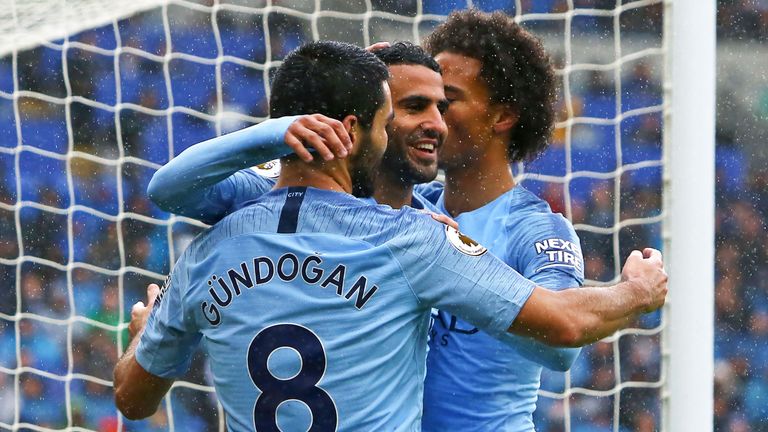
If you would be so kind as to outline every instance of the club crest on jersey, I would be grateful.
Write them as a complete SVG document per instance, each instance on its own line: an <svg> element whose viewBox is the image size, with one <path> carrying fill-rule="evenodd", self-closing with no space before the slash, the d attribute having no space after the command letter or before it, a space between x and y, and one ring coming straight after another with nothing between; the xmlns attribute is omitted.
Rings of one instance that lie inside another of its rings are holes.
<svg viewBox="0 0 768 432"><path fill-rule="evenodd" d="M487 249L474 240L452 227L446 225L445 230L446 236L450 244L460 252L472 256L480 256L486 253Z"/></svg>
<svg viewBox="0 0 768 432"><path fill-rule="evenodd" d="M270 178L275 178L279 177L281 170L280 159L276 159L271 161L261 164L255 166L251 168L256 173L263 177Z"/></svg>

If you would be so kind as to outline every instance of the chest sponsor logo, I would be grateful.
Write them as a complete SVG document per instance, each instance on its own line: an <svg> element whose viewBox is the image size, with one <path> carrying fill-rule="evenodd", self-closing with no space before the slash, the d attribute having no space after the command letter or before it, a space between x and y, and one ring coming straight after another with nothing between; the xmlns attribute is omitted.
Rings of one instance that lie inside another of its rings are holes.
<svg viewBox="0 0 768 432"><path fill-rule="evenodd" d="M251 168L256 173L263 177L270 178L275 178L279 177L281 170L280 159L276 159L271 161L261 164L255 166Z"/></svg>
<svg viewBox="0 0 768 432"><path fill-rule="evenodd" d="M573 242L567 240L554 238L536 242L534 246L537 254L545 256L545 263L537 268L536 272L552 267L572 267L580 270L583 266L583 262L582 253L579 245Z"/></svg>
<svg viewBox="0 0 768 432"><path fill-rule="evenodd" d="M454 228L446 225L445 230L446 236L450 244L460 252L472 256L480 256L486 253L487 249L474 240Z"/></svg>

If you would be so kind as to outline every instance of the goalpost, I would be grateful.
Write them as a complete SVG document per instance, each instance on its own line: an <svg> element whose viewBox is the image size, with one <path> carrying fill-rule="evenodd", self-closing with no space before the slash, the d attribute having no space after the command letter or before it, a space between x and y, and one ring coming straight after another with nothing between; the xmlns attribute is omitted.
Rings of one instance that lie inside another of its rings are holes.
<svg viewBox="0 0 768 432"><path fill-rule="evenodd" d="M668 219L665 236L668 268L671 279L668 306L668 328L665 334L665 361L668 365L664 417L664 428L671 431L694 430L709 431L713 430L713 413L714 341L714 285L715 145L715 93L716 1L702 2L692 0L668 1L666 13L668 55L665 124L666 181L668 185L665 203Z"/></svg>
<svg viewBox="0 0 768 432"><path fill-rule="evenodd" d="M126 347L131 304L143 298L147 283L160 283L187 243L205 225L158 211L142 197L151 173L191 144L265 119L270 74L288 50L307 39L339 39L362 45L384 40L420 40L453 9L473 6L488 10L499 5L542 39L554 59L561 84L560 115L551 147L538 161L514 167L519 180L571 219L583 242L589 284L616 282L627 250L641 240L664 250L671 280L669 302L662 313L643 318L638 324L586 349L569 374L544 373L536 417L538 430L566 430L597 425L619 431L645 421L664 431L712 430L714 203L714 103L715 3L692 0L617 0L609 5L585 7L578 0L281 0L11 0L0 12L0 281L0 430L97 430L127 426L129 430L224 430L224 419L201 359L190 376L174 384L158 414L144 423L127 422L112 405L111 368Z"/></svg>

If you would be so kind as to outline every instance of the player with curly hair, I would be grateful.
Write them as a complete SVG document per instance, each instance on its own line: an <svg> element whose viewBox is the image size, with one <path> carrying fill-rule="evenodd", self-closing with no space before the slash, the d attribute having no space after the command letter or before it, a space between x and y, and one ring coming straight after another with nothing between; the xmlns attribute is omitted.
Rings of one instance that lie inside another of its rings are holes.
<svg viewBox="0 0 768 432"><path fill-rule="evenodd" d="M444 117L450 131L438 159L446 175L445 185L436 182L417 190L458 222L462 231L483 245L523 275L550 289L559 289L583 284L583 260L578 238L568 220L552 212L548 204L515 182L510 167L512 163L531 159L546 147L554 123L555 77L548 55L536 38L503 13L486 13L475 10L456 11L425 40L425 47L441 65L446 94L451 104ZM440 311L435 318L428 359L423 424L424 431L534 431L532 414L535 409L542 365L555 370L568 370L575 360L579 350L547 347L526 339L513 346L499 344L483 332L446 311Z"/></svg>

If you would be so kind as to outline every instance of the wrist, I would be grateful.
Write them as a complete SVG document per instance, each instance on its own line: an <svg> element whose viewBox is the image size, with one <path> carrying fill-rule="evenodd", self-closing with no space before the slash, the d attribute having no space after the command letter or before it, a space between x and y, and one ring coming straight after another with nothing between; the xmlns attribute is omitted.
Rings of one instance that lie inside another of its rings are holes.
<svg viewBox="0 0 768 432"><path fill-rule="evenodd" d="M643 313L652 307L652 297L649 292L647 285L642 279L633 278L625 280L622 284L627 292L630 300L632 315L638 315Z"/></svg>

